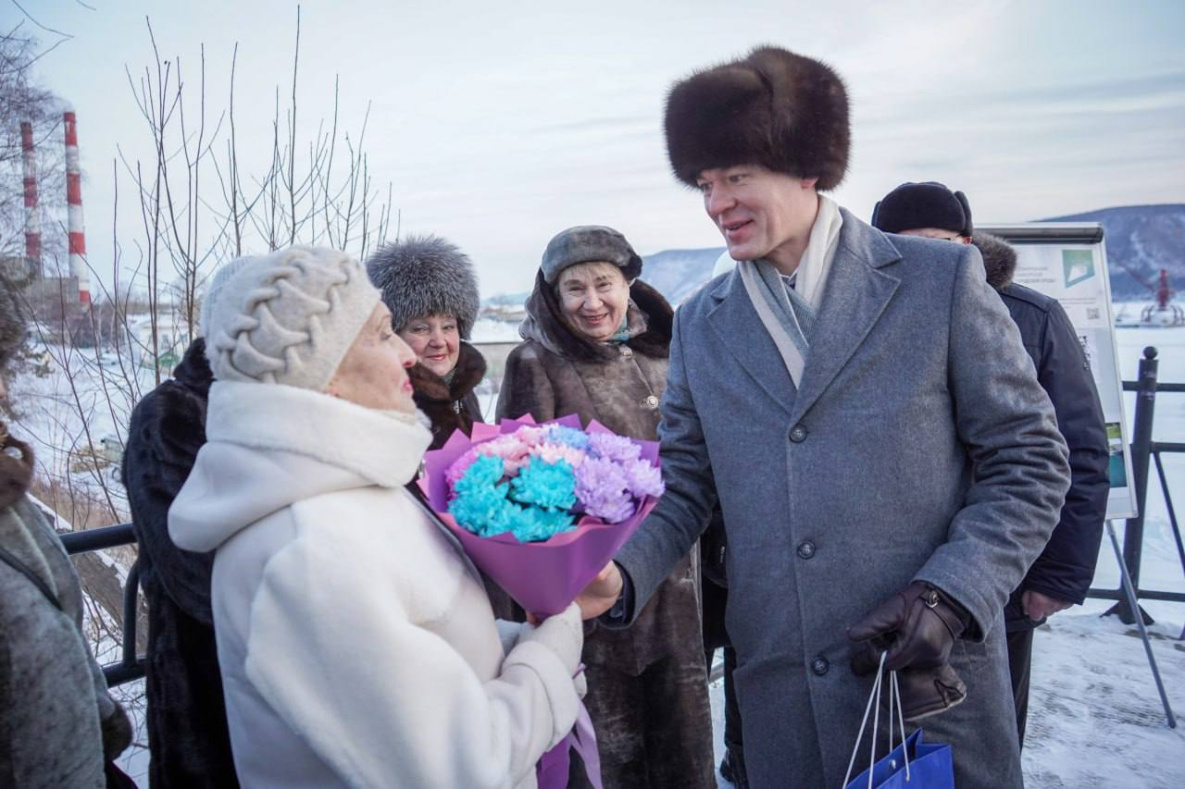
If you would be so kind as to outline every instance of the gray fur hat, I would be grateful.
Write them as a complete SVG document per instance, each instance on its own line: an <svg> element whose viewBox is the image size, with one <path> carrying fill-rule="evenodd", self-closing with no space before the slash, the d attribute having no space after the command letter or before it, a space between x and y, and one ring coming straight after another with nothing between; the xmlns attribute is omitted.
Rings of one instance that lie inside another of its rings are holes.
<svg viewBox="0 0 1185 789"><path fill-rule="evenodd" d="M843 180L848 164L850 141L849 105L845 87L838 74L822 62L775 47L754 48L747 57L697 72L674 85L666 98L665 130L669 159L676 178L692 187L703 170L754 164L798 178L818 178L817 189L831 191Z"/></svg>
<svg viewBox="0 0 1185 789"><path fill-rule="evenodd" d="M608 262L621 268L626 280L631 281L641 274L643 262L622 234L613 228L602 226L578 226L563 230L550 241L543 255L541 269L545 281L550 285L555 285L562 271L574 265L590 262Z"/></svg>
<svg viewBox="0 0 1185 789"><path fill-rule="evenodd" d="M26 324L16 291L16 287L0 275L0 372L2 372L25 341Z"/></svg>
<svg viewBox="0 0 1185 789"><path fill-rule="evenodd" d="M407 237L401 241L380 247L367 261L366 267L372 283L381 290L383 300L392 313L392 325L398 331L414 318L427 315L451 315L457 320L461 338L469 340L480 306L478 283L471 260L456 246L444 239L433 235Z"/></svg>

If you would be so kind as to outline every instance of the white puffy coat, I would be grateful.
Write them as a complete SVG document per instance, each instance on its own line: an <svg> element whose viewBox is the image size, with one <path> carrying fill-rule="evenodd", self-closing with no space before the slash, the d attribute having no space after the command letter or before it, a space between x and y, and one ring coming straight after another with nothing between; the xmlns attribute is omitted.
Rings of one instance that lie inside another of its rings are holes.
<svg viewBox="0 0 1185 789"><path fill-rule="evenodd" d="M573 727L579 703L573 679L581 647L581 628L575 608L535 629L527 626L506 655L483 586L456 544L403 487L415 474L432 435L418 420L373 411L322 394L280 385L218 382L211 388L207 422L208 441L169 513L169 532L178 546L195 551L217 550L211 584L215 624L235 765L243 787L533 787L535 761Z"/></svg>

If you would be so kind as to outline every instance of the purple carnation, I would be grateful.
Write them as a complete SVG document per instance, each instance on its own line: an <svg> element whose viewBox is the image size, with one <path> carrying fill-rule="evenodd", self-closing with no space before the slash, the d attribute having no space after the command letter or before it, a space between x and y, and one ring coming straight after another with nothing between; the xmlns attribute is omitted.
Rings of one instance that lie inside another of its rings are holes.
<svg viewBox="0 0 1185 789"><path fill-rule="evenodd" d="M610 523L619 523L630 517L635 512L635 505L628 489L628 481L623 467L606 458L594 458L590 457L576 469L576 494L588 514Z"/></svg>
<svg viewBox="0 0 1185 789"><path fill-rule="evenodd" d="M590 435L590 448L594 453L603 458L621 462L625 462L639 458L642 447L628 438L609 433L596 433Z"/></svg>
<svg viewBox="0 0 1185 789"><path fill-rule="evenodd" d="M661 497L665 491L660 469L646 461L641 459L623 463L623 469L630 492L635 496L640 498L646 496Z"/></svg>

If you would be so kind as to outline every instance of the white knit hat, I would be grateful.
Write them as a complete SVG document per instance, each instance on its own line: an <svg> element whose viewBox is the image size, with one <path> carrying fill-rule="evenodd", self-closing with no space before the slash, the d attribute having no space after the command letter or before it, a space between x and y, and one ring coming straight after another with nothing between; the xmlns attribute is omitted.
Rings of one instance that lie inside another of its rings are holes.
<svg viewBox="0 0 1185 789"><path fill-rule="evenodd" d="M217 303L226 284L237 272L258 258L250 256L244 256L233 260L225 264L206 280L205 289L202 299L199 328L200 335L204 337L208 332L210 313L213 304Z"/></svg>
<svg viewBox="0 0 1185 789"><path fill-rule="evenodd" d="M202 310L208 357L216 380L282 384L317 391L325 389L358 334L380 301L380 293L370 282L363 266L345 253L322 248L293 247L265 256L232 262L236 269L210 293Z"/></svg>

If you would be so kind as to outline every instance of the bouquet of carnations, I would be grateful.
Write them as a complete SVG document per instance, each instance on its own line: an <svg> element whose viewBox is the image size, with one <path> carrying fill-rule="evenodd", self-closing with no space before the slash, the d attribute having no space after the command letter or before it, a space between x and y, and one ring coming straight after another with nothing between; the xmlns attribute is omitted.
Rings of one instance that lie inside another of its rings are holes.
<svg viewBox="0 0 1185 789"><path fill-rule="evenodd" d="M528 611L540 617L560 613L599 572L641 523L663 493L657 444L616 435L595 421L582 431L579 418L573 415L538 425L530 416L493 425L475 424L470 438L458 430L441 449L427 453L421 484L434 511L461 542L471 560Z"/></svg>
<svg viewBox="0 0 1185 789"><path fill-rule="evenodd" d="M497 425L474 424L471 437L458 430L441 449L427 453L421 485L433 510L460 541L472 562L510 594L526 610L541 618L562 612L611 559L642 522L664 491L658 464L658 444L619 436L593 420L583 431L579 417L573 415L538 425L529 417L504 420ZM536 768L539 789L554 789L568 785L570 750L580 754L589 780L596 789L601 786L598 751L591 721L583 705L572 733L542 758Z"/></svg>

